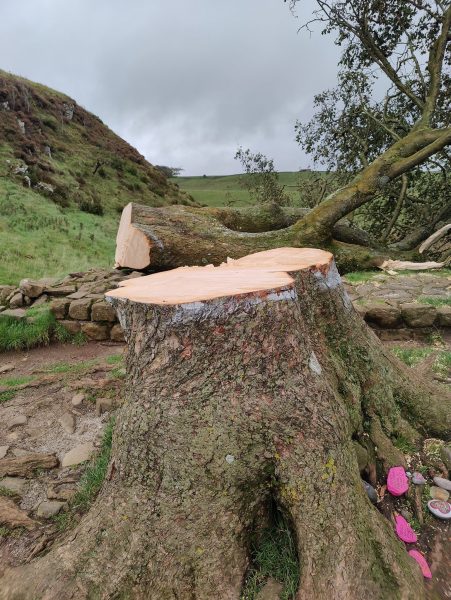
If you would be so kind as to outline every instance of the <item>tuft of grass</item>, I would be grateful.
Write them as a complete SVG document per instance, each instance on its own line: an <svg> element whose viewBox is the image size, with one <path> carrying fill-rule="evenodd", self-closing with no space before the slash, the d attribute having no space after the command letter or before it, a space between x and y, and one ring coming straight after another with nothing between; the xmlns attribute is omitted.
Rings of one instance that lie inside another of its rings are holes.
<svg viewBox="0 0 451 600"><path fill-rule="evenodd" d="M113 365L114 364L122 363L123 361L123 355L121 354L115 354L107 357L106 360L107 364Z"/></svg>
<svg viewBox="0 0 451 600"><path fill-rule="evenodd" d="M45 307L39 310L37 309L30 309L26 314L27 318L22 320L17 320L10 317L0 316L0 351L26 349L41 345L49 345L52 333L54 329L56 321L54 316L49 309Z"/></svg>
<svg viewBox="0 0 451 600"><path fill-rule="evenodd" d="M247 575L241 598L241 600L254 600L268 578L272 578L278 581L284 586L281 596L281 600L291 600L295 598L299 582L299 564L294 537L286 521L281 515L277 515L272 526L265 530L259 540L251 548L252 566Z"/></svg>
<svg viewBox="0 0 451 600"><path fill-rule="evenodd" d="M88 465L80 481L78 490L73 498L69 503L69 509L55 516L55 521L60 531L66 530L70 526L75 523L75 518L77 514L84 513L88 510L101 488L106 475L111 453L112 439L114 428L115 420L112 416L105 429L102 440L100 450Z"/></svg>
<svg viewBox="0 0 451 600"><path fill-rule="evenodd" d="M429 297L419 297L418 300L419 303L430 305L437 307L444 306L451 306L451 298Z"/></svg>
<svg viewBox="0 0 451 600"><path fill-rule="evenodd" d="M72 334L64 327L58 322L56 322L54 330L54 336L57 341L61 343L71 343L78 346L83 345L87 340L86 336L81 332L76 333Z"/></svg>
<svg viewBox="0 0 451 600"><path fill-rule="evenodd" d="M18 538L22 536L22 534L26 532L26 530L22 527L17 528L13 529L10 529L5 526L0 526L0 541L4 538Z"/></svg>
<svg viewBox="0 0 451 600"><path fill-rule="evenodd" d="M14 390L5 390L7 391L0 392L0 404L7 402L11 400L15 397L16 393L16 391Z"/></svg>
<svg viewBox="0 0 451 600"><path fill-rule="evenodd" d="M380 271L357 271L348 273L344 276L344 280L349 283L354 284L364 283L371 280L376 276L381 274Z"/></svg>
<svg viewBox="0 0 451 600"><path fill-rule="evenodd" d="M0 484L0 496L7 497L15 497L17 494L10 490L6 488L1 486L1 481Z"/></svg>
<svg viewBox="0 0 451 600"><path fill-rule="evenodd" d="M9 378L4 380L0 380L0 385L6 386L9 387L16 387L30 382L33 381L34 377L32 376L25 376L21 377Z"/></svg>
<svg viewBox="0 0 451 600"><path fill-rule="evenodd" d="M447 377L451 369L451 351L440 351L435 359L432 367L434 372L439 375L443 377Z"/></svg>
<svg viewBox="0 0 451 600"><path fill-rule="evenodd" d="M393 441L394 446L398 448L400 450L405 454L410 454L416 452L416 448L408 439L401 435L398 435Z"/></svg>
<svg viewBox="0 0 451 600"><path fill-rule="evenodd" d="M395 355L407 365L410 367L412 367L416 365L423 360L433 352L433 348L408 348L394 347L392 350Z"/></svg>
<svg viewBox="0 0 451 600"><path fill-rule="evenodd" d="M54 364L48 367L43 371L44 373L55 374L62 373L60 374L69 373L81 373L93 367L97 360L88 360L74 363L70 363L62 361Z"/></svg>

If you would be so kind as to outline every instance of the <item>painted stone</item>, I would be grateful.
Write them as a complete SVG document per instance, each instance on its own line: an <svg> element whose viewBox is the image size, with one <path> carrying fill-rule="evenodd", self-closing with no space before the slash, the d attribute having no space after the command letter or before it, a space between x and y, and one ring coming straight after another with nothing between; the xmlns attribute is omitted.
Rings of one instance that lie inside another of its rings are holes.
<svg viewBox="0 0 451 600"><path fill-rule="evenodd" d="M396 523L395 529L398 536L401 540L407 543L417 543L417 535L406 520L400 514L394 518Z"/></svg>
<svg viewBox="0 0 451 600"><path fill-rule="evenodd" d="M429 579L432 578L432 574L428 565L424 557L421 553L416 550L410 550L408 553L419 565L421 569L422 573L424 577Z"/></svg>
<svg viewBox="0 0 451 600"><path fill-rule="evenodd" d="M431 513L438 518L442 519L447 520L451 518L451 506L448 502L439 500L430 500L428 503L428 507Z"/></svg>
<svg viewBox="0 0 451 600"><path fill-rule="evenodd" d="M403 467L392 467L389 471L387 479L387 488L390 493L395 496L400 496L404 494L408 489L408 480L405 471Z"/></svg>
<svg viewBox="0 0 451 600"><path fill-rule="evenodd" d="M364 487L368 496L368 497L373 504L377 504L378 500L378 496L376 491L368 482L364 481L362 481Z"/></svg>

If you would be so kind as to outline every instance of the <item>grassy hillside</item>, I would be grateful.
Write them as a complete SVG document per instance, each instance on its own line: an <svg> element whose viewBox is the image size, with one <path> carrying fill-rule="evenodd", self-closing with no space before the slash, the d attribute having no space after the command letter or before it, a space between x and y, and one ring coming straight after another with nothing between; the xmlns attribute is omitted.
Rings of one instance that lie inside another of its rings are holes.
<svg viewBox="0 0 451 600"><path fill-rule="evenodd" d="M178 203L189 204L193 200L146 160L132 147L106 127L100 119L87 111L70 98L46 87L0 71L0 283L15 283L22 277L50 276L93 266L112 264L114 252L114 239L121 210L130 201L155 206Z"/></svg>
<svg viewBox="0 0 451 600"><path fill-rule="evenodd" d="M171 181L178 184L180 188L190 194L196 202L210 206L246 206L253 203L245 186L246 174L241 174L237 175L220 176L180 177L172 178ZM293 205L301 205L300 195L298 189L299 182L303 179L312 175L308 172L281 172L279 175L279 182L285 186L285 190L292 198Z"/></svg>

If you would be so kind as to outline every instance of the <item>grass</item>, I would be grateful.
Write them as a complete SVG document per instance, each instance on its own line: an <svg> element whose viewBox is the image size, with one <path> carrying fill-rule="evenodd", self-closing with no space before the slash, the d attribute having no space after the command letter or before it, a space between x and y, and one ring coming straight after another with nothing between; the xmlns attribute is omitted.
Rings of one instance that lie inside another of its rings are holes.
<svg viewBox="0 0 451 600"><path fill-rule="evenodd" d="M26 312L28 319L18 320L10 317L0 316L0 351L5 351L22 349L26 349L40 345L48 345L51 339L51 335L56 323L55 318L48 308L42 308L42 310L32 309Z"/></svg>
<svg viewBox="0 0 451 600"><path fill-rule="evenodd" d="M121 354L115 354L107 357L106 360L107 364L112 365L121 364L123 361L123 355Z"/></svg>
<svg viewBox="0 0 451 600"><path fill-rule="evenodd" d="M14 387L22 385L30 382L33 381L34 377L30 376L21 376L23 377L7 378L9 379L0 380L0 386Z"/></svg>
<svg viewBox="0 0 451 600"><path fill-rule="evenodd" d="M7 391L0 392L0 404L2 404L11 400L15 397L16 393L16 390L5 390Z"/></svg>
<svg viewBox="0 0 451 600"><path fill-rule="evenodd" d="M299 563L297 555L296 546L291 530L282 516L278 514L273 525L264 531L259 541L251 548L252 566L247 575L242 595L240 600L254 600L268 578L274 578L283 585L283 592L280 596L281 600L290 600L295 598L299 582Z"/></svg>
<svg viewBox="0 0 451 600"><path fill-rule="evenodd" d="M82 361L75 363L70 363L63 361L54 364L49 366L43 370L44 373L55 374L64 374L68 373L75 374L81 373L88 370L96 364L96 360L88 360L86 361Z"/></svg>
<svg viewBox="0 0 451 600"><path fill-rule="evenodd" d="M419 303L425 304L437 307L444 306L451 306L451 298L426 297L419 297L418 300Z"/></svg>
<svg viewBox="0 0 451 600"><path fill-rule="evenodd" d="M438 352L437 356L434 361L432 368L434 373L442 377L448 377L451 369L451 352L442 350Z"/></svg>
<svg viewBox="0 0 451 600"><path fill-rule="evenodd" d="M408 439L401 435L400 435L393 440L394 447L395 446L405 454L408 454L416 452L416 448Z"/></svg>
<svg viewBox="0 0 451 600"><path fill-rule="evenodd" d="M112 438L115 422L114 416L112 417L106 427L103 436L100 450L88 465L80 481L78 490L75 495L69 503L67 510L55 516L55 520L60 531L66 530L70 526L75 523L75 514L84 513L88 510L101 488L106 475L111 452Z"/></svg>
<svg viewBox="0 0 451 600"><path fill-rule="evenodd" d="M357 271L348 273L344 276L344 280L352 284L364 283L371 280L377 275L381 275L381 271Z"/></svg>
<svg viewBox="0 0 451 600"><path fill-rule="evenodd" d="M411 367L415 366L431 354L434 350L431 348L410 348L394 347L392 350L395 355L407 365Z"/></svg>
<svg viewBox="0 0 451 600"><path fill-rule="evenodd" d="M86 340L82 333L72 335L65 328L56 321L48 306L44 305L39 307L28 309L26 312L26 318L20 320L5 316L0 315L0 352L5 351L25 349L29 349L33 347L48 345L53 338L61 342L69 342L80 344Z"/></svg>

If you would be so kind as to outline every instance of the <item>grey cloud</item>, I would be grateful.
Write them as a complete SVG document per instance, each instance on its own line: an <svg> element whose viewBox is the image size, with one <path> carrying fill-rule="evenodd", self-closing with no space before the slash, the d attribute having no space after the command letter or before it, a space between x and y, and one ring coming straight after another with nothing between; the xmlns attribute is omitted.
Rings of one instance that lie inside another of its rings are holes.
<svg viewBox="0 0 451 600"><path fill-rule="evenodd" d="M232 158L238 145L262 151L273 157L281 170L295 169L308 163L295 143L293 126L296 118L309 118L314 93L335 84L337 51L331 39L319 34L296 33L302 18L295 20L282 0L80 0L68 4L57 0L0 0L0 45L1 67L68 93L88 109L97 114L114 130L134 145L153 163L183 166L187 174L215 174L236 172L240 168ZM302 4L304 16L309 16L315 5L314 0L305 0Z"/></svg>

